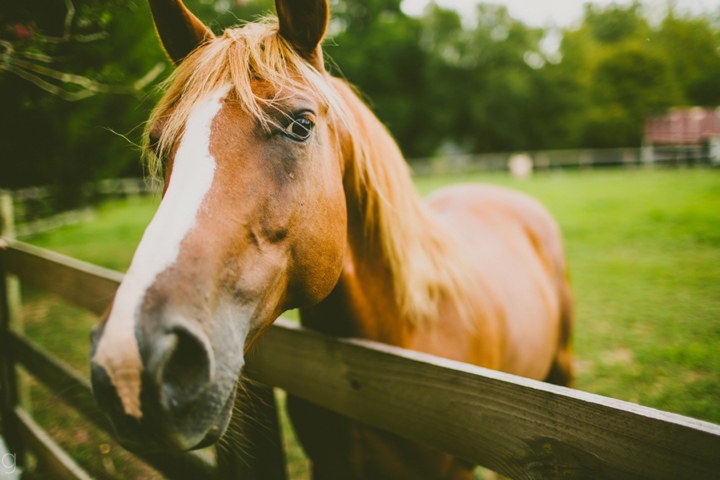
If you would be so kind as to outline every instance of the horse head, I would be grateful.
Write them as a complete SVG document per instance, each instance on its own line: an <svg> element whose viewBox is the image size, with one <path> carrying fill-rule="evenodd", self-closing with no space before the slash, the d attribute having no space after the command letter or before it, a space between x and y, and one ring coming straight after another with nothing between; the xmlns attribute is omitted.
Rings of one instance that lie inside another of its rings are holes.
<svg viewBox="0 0 720 480"><path fill-rule="evenodd" d="M327 0L276 0L277 18L231 30L216 38L179 0L150 0L158 33L168 54L177 65L167 91L149 121L147 134L152 162L165 178L163 200L142 238L129 269L108 312L94 332L91 359L92 381L96 400L115 425L121 443L131 449L192 449L215 443L227 428L233 409L236 383L244 364L244 354L259 334L287 309L316 304L331 292L341 273L346 243L347 215L344 188L344 130L341 102L329 86L320 46L328 21Z"/></svg>

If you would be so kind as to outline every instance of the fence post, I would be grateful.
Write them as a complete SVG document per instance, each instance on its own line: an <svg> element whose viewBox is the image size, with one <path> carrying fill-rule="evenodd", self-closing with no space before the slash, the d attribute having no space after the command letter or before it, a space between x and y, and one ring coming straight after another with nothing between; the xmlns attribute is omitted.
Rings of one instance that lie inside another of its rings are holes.
<svg viewBox="0 0 720 480"><path fill-rule="evenodd" d="M12 274L5 274L5 287L7 294L7 300L9 312L9 328L18 333L24 333L24 328L22 314L21 289L21 284L19 278ZM16 233L14 203L14 198L11 192L4 190L0 192L0 237L13 240L16 238ZM30 384L27 375L23 372L17 372L18 395L20 404L27 413L32 415L32 409L30 393Z"/></svg>
<svg viewBox="0 0 720 480"><path fill-rule="evenodd" d="M5 284L9 313L9 325L12 330L22 329L21 314L20 287L19 279L15 275L9 274L5 274ZM16 239L15 231L13 201L12 193L8 191L0 190L0 237L12 240Z"/></svg>
<svg viewBox="0 0 720 480"><path fill-rule="evenodd" d="M15 328L14 321L19 318L19 280L13 275L6 273L3 245L0 245L0 384L2 388L2 404L0 405L2 421L2 433L5 438L11 454L15 456L15 464L19 466L25 466L25 451L18 423L14 411L20 400L20 394L19 383L8 332ZM12 196L10 192L0 190L0 242L2 237L10 239L14 237L14 226Z"/></svg>

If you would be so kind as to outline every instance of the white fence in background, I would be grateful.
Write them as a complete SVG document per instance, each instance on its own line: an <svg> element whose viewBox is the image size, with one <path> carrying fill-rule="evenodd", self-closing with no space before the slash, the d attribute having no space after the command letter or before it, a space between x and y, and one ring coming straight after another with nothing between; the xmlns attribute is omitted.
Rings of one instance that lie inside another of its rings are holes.
<svg viewBox="0 0 720 480"><path fill-rule="evenodd" d="M501 171L510 169L511 160L519 156L528 157L532 160L532 170L604 167L628 167L642 165L656 165L675 166L720 164L720 145L714 150L712 145L661 146L657 145L637 148L586 149L566 150L552 150L517 152L507 152L441 156L430 158L409 159L414 175L434 175L452 173L463 173L475 171Z"/></svg>
<svg viewBox="0 0 720 480"><path fill-rule="evenodd" d="M629 167L653 165L669 166L720 165L720 142L707 145L667 146L647 146L639 148L557 150L451 155L408 160L414 174L420 176L464 173L482 171L509 171L516 176L526 176L534 171L602 167ZM57 213L53 206L53 193L50 187L31 187L11 192L17 219L16 234L21 238L53 230L63 226L88 221L94 219L94 209L90 207ZM146 195L159 195L163 187L156 182L149 182L140 178L119 178L84 184L81 191L91 205L101 199L117 197L132 197Z"/></svg>

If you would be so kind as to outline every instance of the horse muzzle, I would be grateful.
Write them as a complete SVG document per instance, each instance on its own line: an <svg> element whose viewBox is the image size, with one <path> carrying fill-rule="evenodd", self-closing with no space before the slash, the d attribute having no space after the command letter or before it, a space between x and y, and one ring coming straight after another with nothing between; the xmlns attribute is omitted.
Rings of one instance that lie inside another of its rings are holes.
<svg viewBox="0 0 720 480"><path fill-rule="evenodd" d="M211 343L207 336L191 322L177 318L170 322L145 322L151 325L160 325L155 328L136 328L135 333L142 361L140 368L139 412L129 412L118 392L122 390L121 379L111 377L103 366L91 361L91 379L96 403L114 425L118 441L126 448L132 451L185 451L204 447L217 441L226 430L232 413L235 395L234 378L218 378L216 360ZM103 333L102 329L93 335L93 354Z"/></svg>

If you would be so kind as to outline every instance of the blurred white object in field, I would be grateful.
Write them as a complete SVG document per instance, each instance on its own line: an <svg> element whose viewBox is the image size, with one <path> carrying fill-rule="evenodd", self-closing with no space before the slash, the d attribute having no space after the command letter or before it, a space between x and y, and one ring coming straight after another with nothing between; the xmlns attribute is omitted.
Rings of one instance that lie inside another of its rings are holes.
<svg viewBox="0 0 720 480"><path fill-rule="evenodd" d="M508 167L513 177L521 179L529 177L532 173L533 169L533 159L527 154L524 153L520 154L516 154L511 156L508 161Z"/></svg>

